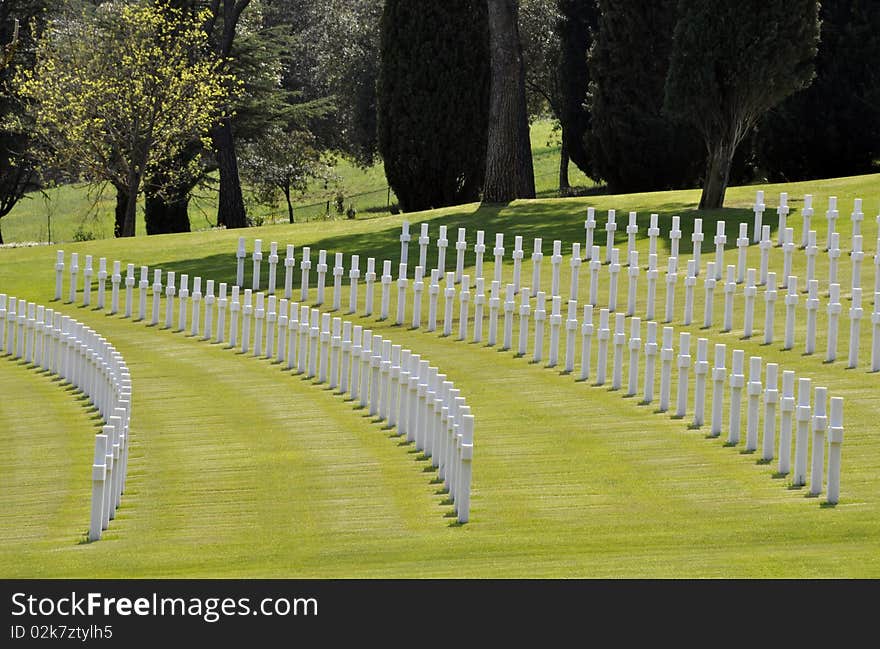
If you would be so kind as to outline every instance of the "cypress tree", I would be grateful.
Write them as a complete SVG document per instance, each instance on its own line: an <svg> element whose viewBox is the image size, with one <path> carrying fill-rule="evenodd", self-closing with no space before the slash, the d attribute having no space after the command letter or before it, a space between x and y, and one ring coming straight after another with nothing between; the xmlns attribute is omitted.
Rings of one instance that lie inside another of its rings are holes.
<svg viewBox="0 0 880 649"><path fill-rule="evenodd" d="M755 142L758 165L773 182L854 175L873 172L880 157L880 4L874 0L827 0L821 3L821 35L816 62L816 78L808 88L793 95L767 114L758 127Z"/></svg>
<svg viewBox="0 0 880 649"><path fill-rule="evenodd" d="M558 82L560 93L559 118L562 129L562 146L573 163L587 175L591 175L590 159L584 143L584 137L590 127L590 113L585 106L590 78L587 60L597 23L599 10L595 0L556 0L560 16L556 28L560 43L560 55L558 75Z"/></svg>
<svg viewBox="0 0 880 649"><path fill-rule="evenodd" d="M794 92L804 87L812 80L819 33L817 0L681 0L667 82L665 106L669 113L687 120L695 126L702 136L708 157L699 209L711 209L723 206L732 161L740 143L762 115Z"/></svg>
<svg viewBox="0 0 880 649"><path fill-rule="evenodd" d="M593 175L607 183L609 190L615 193L670 189L692 186L696 183L702 162L697 134L662 112L665 85L677 12L677 0L659 0L652 2L637 0L599 0L598 28L589 58L591 127L586 137L586 147L592 160Z"/></svg>
<svg viewBox="0 0 880 649"><path fill-rule="evenodd" d="M403 211L415 211L478 200L484 177L487 139L489 72L487 6L485 0L387 0L381 22L380 66L378 89L378 142L388 182L394 191Z"/></svg>

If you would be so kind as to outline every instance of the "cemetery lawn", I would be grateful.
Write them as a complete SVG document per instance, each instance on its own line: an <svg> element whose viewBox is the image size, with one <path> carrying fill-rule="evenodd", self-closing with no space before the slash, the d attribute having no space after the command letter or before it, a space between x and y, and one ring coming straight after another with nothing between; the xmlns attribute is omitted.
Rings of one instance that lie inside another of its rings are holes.
<svg viewBox="0 0 880 649"><path fill-rule="evenodd" d="M690 431L688 424L615 392L490 348L366 318L353 319L426 357L460 387L477 420L471 522L458 526L429 462L339 395L272 364L188 337L79 306L53 303L55 246L0 250L0 291L53 307L94 327L121 351L131 371L134 395L128 488L116 517L100 542L83 543L89 519L91 459L97 420L78 396L58 382L3 356L0 362L0 578L118 577L317 577L661 577L665 578L744 577L827 578L880 577L880 440L877 435L880 376L869 372L875 216L880 206L880 175L822 181L764 186L774 241L778 192L788 190L793 211L788 220L799 241L803 193L813 193L819 243L825 241L827 195L839 196L841 247L849 251L853 197L864 198L866 257L861 276L866 295L859 369L845 370L849 332L849 293L846 289L837 363L824 364L824 294L816 356L803 356L805 295L799 303L795 350L781 351L784 307L781 290L776 312L776 344L763 346L763 288L758 292L754 338L742 341L742 288L738 286L734 332L719 334L723 291L715 291L715 329L702 331L703 281L697 284L694 327L682 327L683 281L677 287L675 329L711 340L745 350L810 378L846 400L840 504L833 507L775 475L776 465L707 437L708 427ZM474 231L486 230L486 275L490 276L495 232L505 232L507 282L514 234L525 237L524 285L530 284L532 237L544 237L543 284L549 286L551 241L564 240L563 286L568 286L570 242L583 241L586 206L598 208L596 242L604 244L605 209L618 209L618 244L625 250L626 212L639 210L641 262L646 263L648 213L659 212L664 238L674 215L682 215L682 258L690 258L692 220L700 192L694 191L522 201L501 207L460 206L406 217L411 223L431 223L430 266L435 262L437 225L468 228L468 267L473 267ZM64 251L99 256L234 283L236 238L286 243L318 249L360 254L362 274L367 256L398 261L401 215L348 222L339 221L64 244ZM704 262L714 256L715 219L727 221L727 263L736 264L736 222L751 222L755 187L731 188L725 209L704 214ZM840 284L849 288L849 257L840 258ZM587 265L580 274L580 301L589 293ZM804 277L805 257L796 252L793 274ZM781 272L782 252L774 247L770 268ZM816 277L827 277L827 256L820 254ZM666 282L659 281L656 303L661 314ZM758 268L759 249L750 247L748 266ZM639 283L639 311L644 313L644 271ZM418 257L416 224L409 259ZM669 239L661 240L661 261L668 254ZM625 304L625 272L619 293ZM349 302L346 278L342 304ZM601 284L607 291L607 266Z"/></svg>

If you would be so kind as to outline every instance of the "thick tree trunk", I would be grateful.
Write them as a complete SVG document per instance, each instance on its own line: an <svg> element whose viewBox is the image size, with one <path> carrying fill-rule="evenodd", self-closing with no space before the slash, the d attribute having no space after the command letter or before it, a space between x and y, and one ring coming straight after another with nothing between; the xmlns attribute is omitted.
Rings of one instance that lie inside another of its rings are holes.
<svg viewBox="0 0 880 649"><path fill-rule="evenodd" d="M230 118L223 119L218 127L214 129L212 136L217 153L220 179L218 214L218 225L223 225L229 228L238 228L247 227L247 221L242 192L234 140Z"/></svg>
<svg viewBox="0 0 880 649"><path fill-rule="evenodd" d="M569 175L569 161L570 163L568 148L565 139L563 137L560 153L559 182L559 195L563 197L567 196L571 193L571 189Z"/></svg>
<svg viewBox="0 0 880 649"><path fill-rule="evenodd" d="M699 206L699 210L710 209L715 209L723 207L731 167L736 147L725 141L719 141L710 144L710 148L707 163L706 176Z"/></svg>
<svg viewBox="0 0 880 649"><path fill-rule="evenodd" d="M121 236L126 237L135 237L135 229L138 191L140 184L140 176L136 173L131 173L129 180L129 184L127 189L128 197L126 204L125 214Z"/></svg>
<svg viewBox="0 0 880 649"><path fill-rule="evenodd" d="M508 202L518 198L535 198L534 173L529 135L523 63L518 27L518 0L488 0L488 18L490 31L491 91L486 169L483 200L490 203Z"/></svg>
<svg viewBox="0 0 880 649"><path fill-rule="evenodd" d="M121 185L114 185L116 192L115 219L114 222L114 236L119 237L123 236L123 232L125 220L126 211L128 203L128 195L127 188Z"/></svg>
<svg viewBox="0 0 880 649"><path fill-rule="evenodd" d="M158 194L150 192L145 193L144 212L146 230L148 235L191 231L188 213L188 207L190 198L188 186L187 188L175 188L168 200Z"/></svg>

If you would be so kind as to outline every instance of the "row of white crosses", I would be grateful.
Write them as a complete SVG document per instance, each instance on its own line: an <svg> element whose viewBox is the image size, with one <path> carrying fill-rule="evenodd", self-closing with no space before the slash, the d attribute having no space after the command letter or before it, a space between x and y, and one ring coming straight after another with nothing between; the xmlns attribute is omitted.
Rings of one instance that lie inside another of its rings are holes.
<svg viewBox="0 0 880 649"><path fill-rule="evenodd" d="M424 359L361 327L313 307L276 296L232 286L229 296L227 283L218 283L219 297L214 294L215 280L206 280L206 296L201 295L202 278L194 277L192 295L188 290L188 275L179 275L179 286L175 287L175 271L168 271L163 277L161 269L154 269L153 297L150 324L159 324L163 291L165 298L165 329L186 331L190 311L189 326L190 336L225 344L228 318L228 346L255 357L271 359L286 367L350 396L396 429L430 458L448 488L459 522L466 523L469 518L472 469L474 419L459 390ZM146 321L149 268L142 266L138 316L140 320ZM130 290L125 297L125 315L132 317L134 298ZM63 253L59 251L58 263L63 263ZM110 313L119 306L115 298ZM133 265L129 264L129 274L133 274Z"/></svg>
<svg viewBox="0 0 880 649"><path fill-rule="evenodd" d="M659 411L669 411L674 368L678 370L678 390L675 415L685 417L688 408L691 365L695 376L693 399L694 424L701 427L705 422L708 385L712 382L711 435L720 435L723 428L724 382L729 381L728 444L738 444L741 438L743 389L747 398L746 451L757 451L760 407L763 398L763 458L769 462L777 452L776 432L779 419L778 453L780 473L791 474L794 485L805 485L809 426L813 429L810 493L819 494L823 488L824 448L827 425L827 388L816 388L815 404L811 415L809 379L800 379L797 410L794 406L794 372L782 373L782 402L779 396L779 366L771 363L766 366L766 388L762 387L762 366L760 357L751 357L749 381L745 382L743 350L734 350L731 376L726 374L726 345L715 345L714 366L709 367L707 338L698 339L696 363L690 357L690 333L681 333L678 356L673 347L674 328L664 326L662 340L657 339L658 323L646 322L646 342L642 347L641 318L632 316L627 336L625 313L614 313L615 329L610 328L611 309L600 309L598 328L594 330L593 305L584 305L582 322L577 321L578 303L570 299L564 320L561 298L538 290L532 312L530 287L521 287L518 306L513 284L507 284L502 304L497 281L493 281L488 306L488 346L496 345L501 330L501 350L512 350L516 339L516 355L529 357L535 363L544 362L546 324L549 319L549 352L546 365L554 368L562 361L566 372L574 372L577 331L581 332L580 380L591 379L594 336L596 340L595 385L605 385L609 380L613 389L623 389L624 358L629 350L629 374L626 394L633 397L638 391L640 358L644 358L643 402L653 403L658 362L660 366ZM457 288L454 271L446 273L444 290L440 290L436 271L432 272L431 296L426 331L436 331L441 311L437 301L442 294L442 334L483 343L485 299L483 278L477 278L476 295L471 295L470 275L463 275ZM840 445L842 441L842 399L831 399L832 424L828 436L828 502L838 502L840 474ZM745 329L749 330L754 297L755 269L749 269ZM420 296L414 291L413 327L420 327ZM793 331L792 301L787 302L786 337ZM767 336L773 336L772 298L768 299ZM728 267L728 287L735 286L733 265ZM566 335L565 358L560 360L560 341ZM731 319L732 301L726 300L725 319ZM775 278L771 273L767 292L772 296ZM797 415L797 435L792 437L793 416ZM452 331L457 302L458 332ZM313 320L311 330L318 335L317 320ZM314 372L303 364L300 370ZM514 336L514 326L518 322L518 334ZM472 325L470 303L474 304ZM326 334L326 323L320 331ZM792 455L796 460L791 470Z"/></svg>
<svg viewBox="0 0 880 649"><path fill-rule="evenodd" d="M86 396L104 421L101 434L96 435L92 476L91 516L88 537L90 541L98 540L114 518L125 489L129 451L132 393L130 373L120 353L106 340L89 327L53 309L0 293L0 351L14 359L21 359L27 364L56 375Z"/></svg>
<svg viewBox="0 0 880 649"><path fill-rule="evenodd" d="M769 344L775 341L776 306L779 296L776 275L763 262L760 271L746 267L743 254L737 266L727 265L725 281L718 286L716 263L724 263L723 255L719 255L714 262L708 262L704 282L703 328L715 326L715 294L723 291L723 317L721 332L728 332L734 329L734 303L738 285L744 281L742 326L746 339L753 335L757 300L764 302L764 343ZM439 269L432 270L429 278L425 278L423 266L417 266L412 287L412 328L422 325L421 297L426 287L429 295L428 330L435 331L438 311L437 301L441 294ZM797 277L790 275L791 264L786 262L784 287L785 321L784 349L794 349L796 309L799 302ZM832 283L825 308L828 314L826 362L837 359L838 323L842 308L839 284ZM852 307L846 311L850 321L848 367L854 368L858 364L860 324L863 314L861 287L852 287ZM805 347L806 354L815 354L817 313L820 307L818 279L809 278L807 282L808 298L805 302L808 323ZM676 287L679 277L677 259L670 256L665 276L666 296L662 322L671 323L675 318ZM694 320L695 292L697 288L696 260L690 259L685 278L683 325L690 325ZM639 277L638 253L633 251L630 256L625 314L630 318L636 314ZM656 254L651 254L647 279L645 320L657 320L656 297L659 272L656 267ZM621 271L617 248L612 248L610 257L608 310L613 313L618 310L619 275ZM876 293L872 316L872 371L880 371L880 293ZM405 324L408 281L405 264L399 264L396 324ZM451 272L446 274L446 289L442 292L447 298L445 314L449 314L455 294L454 284L467 281L461 296L468 300L470 295L470 276L457 277ZM382 278L381 319L388 319L392 283L391 262L385 261ZM589 304L598 308L598 289L602 265L594 249L594 257L590 264ZM358 258L355 254L351 260L349 313L357 312L358 280ZM483 312L485 279L477 276L474 300L479 312L474 315L478 321ZM368 271L364 316L372 316L373 273ZM577 295L579 258L572 256L571 295ZM492 284L492 298L498 298L500 271ZM308 281L304 276L301 301L308 302ZM340 252L334 273L338 278L344 271ZM444 320L444 333L449 336L453 318L447 316ZM532 275L533 281L540 282L540 259ZM524 299L537 299L541 291L529 291ZM769 241L769 227L764 225L765 241ZM758 299L758 288L764 286L763 298ZM514 273L513 293L519 293ZM550 298L558 282L558 274L551 289ZM555 241L555 258L561 244ZM764 275L764 282L759 280L758 272ZM316 305L322 303L320 291ZM335 303L342 291L337 289Z"/></svg>

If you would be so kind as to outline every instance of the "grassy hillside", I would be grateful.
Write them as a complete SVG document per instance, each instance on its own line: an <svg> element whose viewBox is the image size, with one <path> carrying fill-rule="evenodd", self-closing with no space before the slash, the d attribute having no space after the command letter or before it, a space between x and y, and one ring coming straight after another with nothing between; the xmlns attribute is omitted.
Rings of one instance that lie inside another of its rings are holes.
<svg viewBox="0 0 880 649"><path fill-rule="evenodd" d="M102 190L85 186L61 186L42 193L33 193L17 204L10 214L0 220L4 242L50 241L60 243L77 240L78 231L95 239L112 238L115 193L111 186ZM396 198L389 191L381 163L369 168L360 168L341 158L335 166L335 179L325 186L324 181L313 183L305 194L295 199L295 217L297 221L324 220L328 210L334 219L344 218L336 213L336 195L343 195L345 208L353 203L361 219L387 215L396 207ZM550 120L539 120L532 125L531 132L537 192L539 196L550 197L557 195L558 185L559 149L558 137ZM217 199L215 176L212 188L197 188L190 206L191 229L195 231L209 229L216 221ZM286 207L282 198L280 204L273 206L249 202L247 207L250 217L266 224L289 222ZM570 180L574 187L588 187L594 184L572 164L570 168ZM138 212L137 234L145 234L143 214Z"/></svg>
<svg viewBox="0 0 880 649"><path fill-rule="evenodd" d="M859 370L845 370L845 360L823 364L823 354L803 356L804 319L799 317L796 350L762 345L763 301L758 301L755 338L741 341L741 316L732 333L719 333L721 294L716 292L716 327L710 331L680 325L684 289L679 281L675 328L772 360L846 398L841 502L828 508L757 459L674 418L607 390L486 346L464 343L370 318L357 321L427 357L460 387L477 419L471 523L459 527L425 460L342 397L265 361L86 308L55 304L64 312L88 323L117 345L131 369L134 386L133 441L128 494L102 542L81 544L87 524L93 420L75 396L46 376L0 357L0 499L0 577L15 577L880 577L880 446L876 434L878 376L865 370L870 351L863 343ZM492 209L469 205L406 217L413 223L429 222L433 238L439 224L467 227L471 246L477 229L511 238L542 236L547 260L553 239L582 242L585 207L622 211L639 210L642 237L651 211L660 213L664 238L673 214L683 216L682 253L690 253L690 226L699 192L681 192L526 201ZM206 231L192 234L65 244L64 249L234 282L236 231ZM346 252L398 260L401 215L355 221L268 226L244 232L250 238ZM801 196L815 194L815 225L823 241L826 197L837 194L841 210L838 227L848 250L852 198L865 199L864 235L873 243L877 232L873 217L880 207L880 175L764 187L770 206L780 191L789 191L794 211L788 222L799 233ZM0 291L50 304L55 246L0 250ZM726 219L731 250L739 220L751 223L754 187L731 189L725 209L703 215L708 254L716 218ZM848 344L848 319L841 318L840 350ZM871 286L873 265L866 259L862 286ZM849 286L849 263L841 259L840 280ZM580 300L588 296L587 270L582 268ZM777 342L781 339L783 307L777 303ZM797 253L794 273L804 276L804 256ZM782 253L774 248L770 266L781 269ZM694 313L702 313L703 293L700 281ZM749 266L758 267L758 249L749 250ZM817 275L823 278L828 261L821 255ZM658 282L658 305L664 304L665 284ZM645 259L648 240L639 239L639 249ZM769 210L764 221L775 225L775 210ZM867 315L861 339L870 340ZM644 273L638 309L643 309Z"/></svg>

